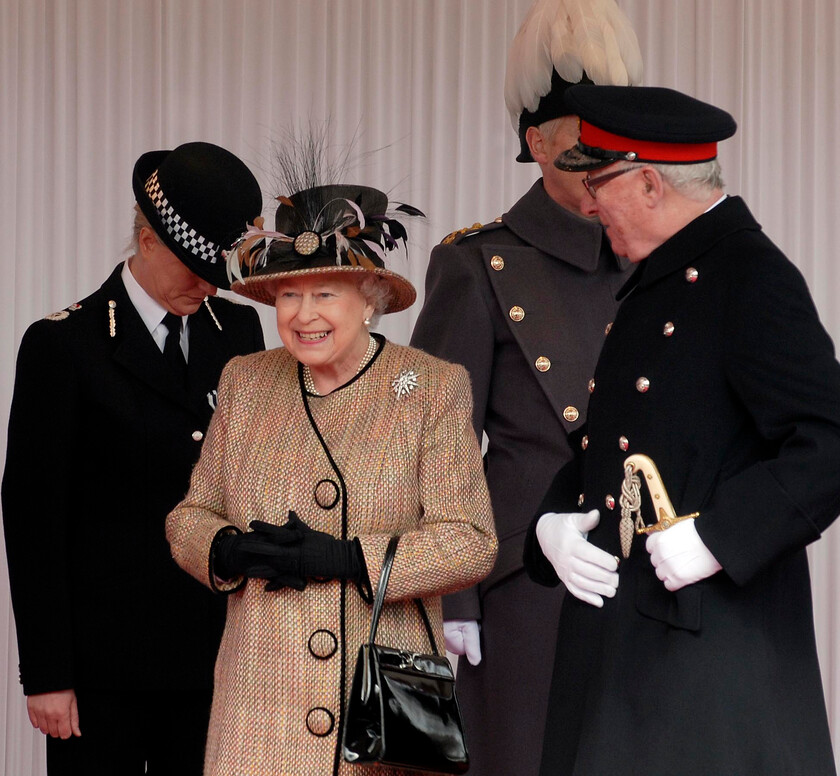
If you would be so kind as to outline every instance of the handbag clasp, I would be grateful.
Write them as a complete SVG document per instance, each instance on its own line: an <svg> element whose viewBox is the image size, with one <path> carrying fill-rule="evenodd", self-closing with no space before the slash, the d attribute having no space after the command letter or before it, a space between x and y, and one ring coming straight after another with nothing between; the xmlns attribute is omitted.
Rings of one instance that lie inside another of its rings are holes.
<svg viewBox="0 0 840 776"><path fill-rule="evenodd" d="M400 662L398 667L401 669L411 668L417 670L416 660L419 655L416 653L409 652L404 650L399 651Z"/></svg>

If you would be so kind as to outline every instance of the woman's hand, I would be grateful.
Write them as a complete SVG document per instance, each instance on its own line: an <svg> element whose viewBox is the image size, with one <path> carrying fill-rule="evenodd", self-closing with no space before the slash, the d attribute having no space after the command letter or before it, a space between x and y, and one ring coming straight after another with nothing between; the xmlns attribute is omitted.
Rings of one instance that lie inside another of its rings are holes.
<svg viewBox="0 0 840 776"><path fill-rule="evenodd" d="M213 558L213 572L222 579L231 579L239 576L268 579L270 588L274 590L287 586L297 590L305 589L306 581L299 573L298 550L292 548L288 545L301 542L301 537L291 532L285 532L278 535L266 531L260 528L269 524L254 521L250 526L256 529L248 533L229 533L218 537L214 543Z"/></svg>
<svg viewBox="0 0 840 776"><path fill-rule="evenodd" d="M332 579L358 579L364 566L361 550L357 542L337 539L329 534L311 529L291 510L287 522L279 526L257 520L250 522L251 532L221 535L215 543L213 572L222 579L242 576L268 579L266 590L271 591L287 587L303 591L309 578Z"/></svg>
<svg viewBox="0 0 840 776"><path fill-rule="evenodd" d="M314 530L301 520L294 511L290 511L287 522L282 526L277 526L261 521L253 521L249 524L254 533L263 537L268 541L277 542L285 558L286 564L283 571L305 581L310 578L331 579L357 579L360 575L363 561L360 548L357 542L338 539L327 533ZM276 577L271 579L266 589L278 589L286 584Z"/></svg>

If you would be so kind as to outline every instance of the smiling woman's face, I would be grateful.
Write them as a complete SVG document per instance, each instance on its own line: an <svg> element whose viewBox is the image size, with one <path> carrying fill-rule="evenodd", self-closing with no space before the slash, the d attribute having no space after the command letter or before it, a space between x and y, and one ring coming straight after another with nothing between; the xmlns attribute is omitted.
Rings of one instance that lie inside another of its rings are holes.
<svg viewBox="0 0 840 776"><path fill-rule="evenodd" d="M369 335L364 321L374 313L373 307L360 292L355 280L336 273L287 278L278 282L276 288L275 303L278 333L288 351L299 361L308 366L313 376L321 374L349 379L356 371L368 345Z"/></svg>

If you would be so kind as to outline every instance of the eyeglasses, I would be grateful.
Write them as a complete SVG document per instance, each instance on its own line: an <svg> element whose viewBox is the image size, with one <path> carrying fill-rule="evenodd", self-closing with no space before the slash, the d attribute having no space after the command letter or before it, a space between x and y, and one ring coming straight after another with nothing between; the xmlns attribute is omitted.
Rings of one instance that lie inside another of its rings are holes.
<svg viewBox="0 0 840 776"><path fill-rule="evenodd" d="M603 175L592 178L588 177L583 179L582 182L588 193L595 199L597 187L602 185L611 180L623 174L639 169L639 167L626 167Z"/></svg>

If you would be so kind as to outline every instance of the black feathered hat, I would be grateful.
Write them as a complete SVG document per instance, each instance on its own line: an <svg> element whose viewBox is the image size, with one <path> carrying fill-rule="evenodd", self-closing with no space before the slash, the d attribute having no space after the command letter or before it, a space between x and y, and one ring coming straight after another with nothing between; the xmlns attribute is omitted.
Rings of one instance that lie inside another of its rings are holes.
<svg viewBox="0 0 840 776"><path fill-rule="evenodd" d="M156 233L168 248L196 275L218 287L229 289L224 253L260 215L262 207L262 194L257 180L243 162L230 152L218 146L204 142L189 142L171 150L151 151L142 155L134 165L133 188L137 203Z"/></svg>
<svg viewBox="0 0 840 776"><path fill-rule="evenodd" d="M231 289L244 296L271 305L275 302L274 285L282 278L309 275L339 273L372 273L387 282L391 293L385 312L397 312L410 306L416 298L416 290L407 279L385 268L384 255L407 241L407 233L397 217L424 215L411 205L398 204L390 211L387 195L377 189L358 185L334 184L311 187L291 195L278 197L280 203L276 212L274 233L251 227L241 238L228 257L228 271L234 282Z"/></svg>

